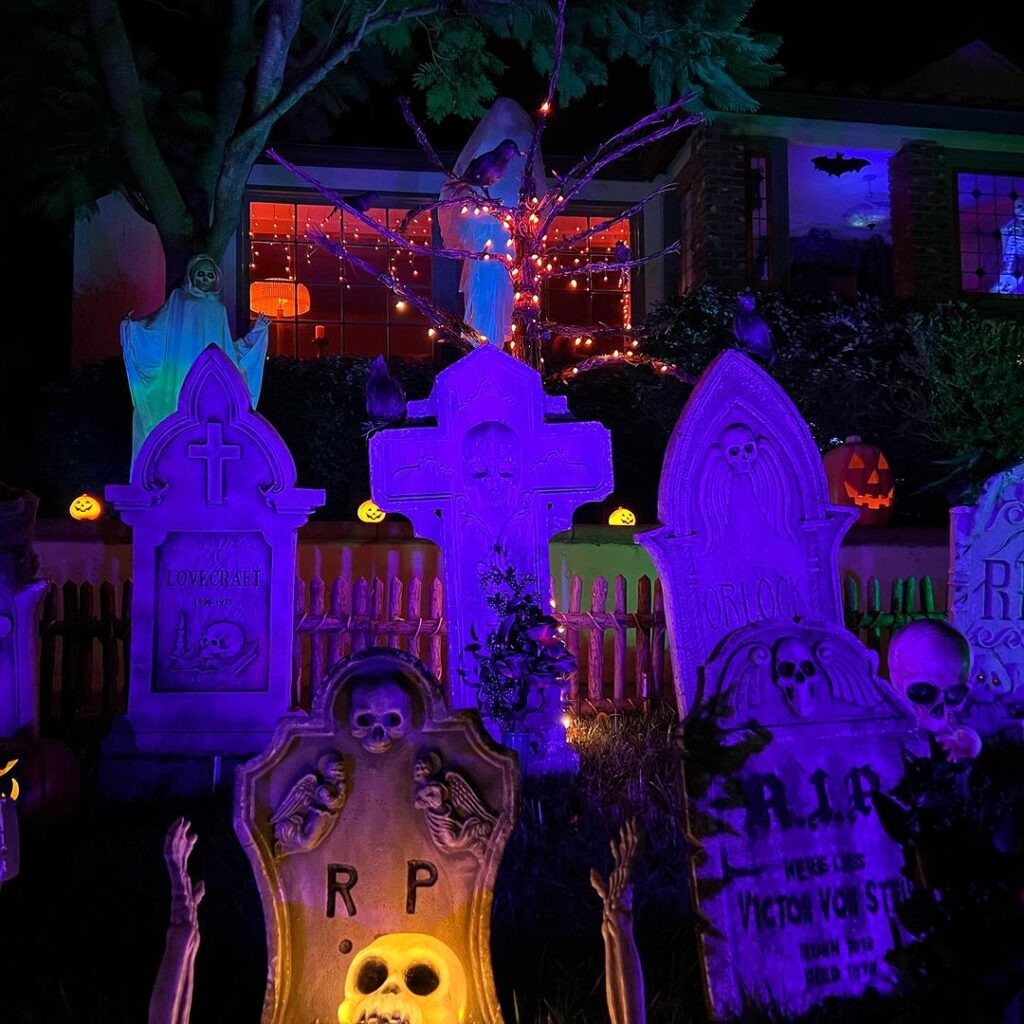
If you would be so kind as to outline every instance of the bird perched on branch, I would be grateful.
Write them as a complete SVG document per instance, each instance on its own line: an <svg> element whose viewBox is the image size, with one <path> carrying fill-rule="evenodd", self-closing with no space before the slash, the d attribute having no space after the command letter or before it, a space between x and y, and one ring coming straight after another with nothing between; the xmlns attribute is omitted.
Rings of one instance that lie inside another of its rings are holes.
<svg viewBox="0 0 1024 1024"><path fill-rule="evenodd" d="M400 381L390 371L383 356L378 356L372 363L365 390L367 414L369 418L366 425L368 435L384 427L394 425L404 420L406 413L406 394Z"/></svg>
<svg viewBox="0 0 1024 1024"><path fill-rule="evenodd" d="M475 186L481 186L484 190L500 181L505 174L513 157L525 155L513 139L505 138L493 148L479 155L472 160L458 180L459 183Z"/></svg>
<svg viewBox="0 0 1024 1024"><path fill-rule="evenodd" d="M381 200L379 193L372 191L362 193L343 197L346 204L359 212L364 213L374 207L380 206Z"/></svg>

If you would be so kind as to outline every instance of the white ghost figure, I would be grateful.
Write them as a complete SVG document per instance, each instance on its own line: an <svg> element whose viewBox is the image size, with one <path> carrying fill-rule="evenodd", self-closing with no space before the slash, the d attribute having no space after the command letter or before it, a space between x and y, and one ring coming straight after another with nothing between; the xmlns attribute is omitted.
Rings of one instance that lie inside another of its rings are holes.
<svg viewBox="0 0 1024 1024"><path fill-rule="evenodd" d="M510 335L514 294L510 276L502 261L465 260L459 284L465 303L464 319L492 344L501 347ZM534 128L533 118L515 101L503 97L496 100L477 126L460 155L453 169L456 178L463 174L474 158L493 149L505 139L512 139L524 154L528 151ZM466 214L461 213L462 203L438 210L438 221L445 246L476 252L490 251L502 255L509 251L505 245L510 236L498 219L482 213L473 214L477 204L470 197ZM487 189L491 197L506 205L516 205L525 161L524 156L512 156L502 179ZM447 183L441 190L441 199L457 199L469 191L463 186ZM534 165L539 196L546 187L542 174L543 162L538 151ZM492 244L485 249L488 239Z"/></svg>
<svg viewBox="0 0 1024 1024"><path fill-rule="evenodd" d="M913 710L919 727L932 733L945 732L954 720L953 716L963 707L969 693L970 647L965 637L950 624L941 620L919 620L900 627L893 634L888 653L889 674L892 684Z"/></svg>
<svg viewBox="0 0 1024 1024"><path fill-rule="evenodd" d="M380 936L354 956L346 976L344 1001L338 1009L338 1024L463 1024L466 1018L468 989L465 969L455 952L441 940L422 933L391 933Z"/></svg>
<svg viewBox="0 0 1024 1024"><path fill-rule="evenodd" d="M353 687L349 722L351 735L361 743L366 751L376 754L384 753L405 737L411 722L411 703L408 693L399 683L388 679L361 681Z"/></svg>
<svg viewBox="0 0 1024 1024"><path fill-rule="evenodd" d="M127 315L121 325L121 341L134 409L132 463L146 437L158 423L176 410L181 385L196 359L211 344L215 344L225 352L245 378L254 407L259 399L268 342L268 320L261 316L248 334L236 342L232 337L225 308L219 296L222 281L221 270L209 255L197 255L189 261L182 284L173 290L163 306L146 318L134 322Z"/></svg>

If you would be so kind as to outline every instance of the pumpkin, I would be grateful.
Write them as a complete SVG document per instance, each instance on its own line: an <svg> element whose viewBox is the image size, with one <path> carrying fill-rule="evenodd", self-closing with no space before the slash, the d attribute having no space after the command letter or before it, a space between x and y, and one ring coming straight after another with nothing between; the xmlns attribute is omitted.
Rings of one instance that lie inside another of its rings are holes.
<svg viewBox="0 0 1024 1024"><path fill-rule="evenodd" d="M1 779L0 794L8 794L11 788L9 780L16 779L18 784L17 804L19 817L26 822L44 825L66 816L74 809L79 800L81 788L81 768L78 756L61 741L51 738L19 738L0 740L0 768L15 758L17 763L10 772Z"/></svg>
<svg viewBox="0 0 1024 1024"><path fill-rule="evenodd" d="M69 513L74 520L96 520L102 515L103 506L99 499L87 493L83 493L72 501L69 507Z"/></svg>
<svg viewBox="0 0 1024 1024"><path fill-rule="evenodd" d="M894 502L894 477L888 460L880 449L862 441L858 435L847 437L846 442L824 454L823 461L829 488L830 500L837 505L855 507L859 510L858 525L867 526L885 525L892 517Z"/></svg>
<svg viewBox="0 0 1024 1024"><path fill-rule="evenodd" d="M360 504L357 510L358 517L362 522L371 523L378 523L382 521L386 518L386 513L377 505L372 500L368 499Z"/></svg>
<svg viewBox="0 0 1024 1024"><path fill-rule="evenodd" d="M636 515L630 510L620 505L609 515L608 524L614 526L632 526L636 525Z"/></svg>

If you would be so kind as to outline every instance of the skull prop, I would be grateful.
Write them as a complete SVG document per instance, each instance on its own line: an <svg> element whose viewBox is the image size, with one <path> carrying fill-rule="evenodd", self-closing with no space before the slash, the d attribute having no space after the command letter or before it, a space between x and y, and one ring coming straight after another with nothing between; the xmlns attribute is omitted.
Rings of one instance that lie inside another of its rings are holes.
<svg viewBox="0 0 1024 1024"><path fill-rule="evenodd" d="M403 739L410 725L411 713L410 699L404 688L394 680L383 680L357 683L353 689L350 716L350 731L352 736L361 742L366 751L377 754L386 752L397 742Z"/></svg>
<svg viewBox="0 0 1024 1024"><path fill-rule="evenodd" d="M210 257L202 256L191 261L188 273L189 281L196 290L205 293L212 293L220 290L220 273L218 267Z"/></svg>
<svg viewBox="0 0 1024 1024"><path fill-rule="evenodd" d="M795 637L788 637L779 640L774 647L772 657L772 678L781 691L788 707L797 717L806 718L814 712L815 687L821 678L820 668L813 652L807 643Z"/></svg>
<svg viewBox="0 0 1024 1024"><path fill-rule="evenodd" d="M749 473L758 454L757 440L748 425L736 423L729 426L723 431L720 441L720 446L725 459L730 468L737 473Z"/></svg>
<svg viewBox="0 0 1024 1024"><path fill-rule="evenodd" d="M921 620L904 625L893 634L888 655L889 675L895 688L912 707L919 727L930 732L944 731L952 717L963 705L969 691L970 649L966 638L948 623L940 620Z"/></svg>
<svg viewBox="0 0 1024 1024"><path fill-rule="evenodd" d="M339 1024L463 1024L467 1011L467 982L465 970L453 950L443 942L429 935L416 933L391 933L379 937L355 956L349 968L345 983L345 998L338 1011Z"/></svg>
<svg viewBox="0 0 1024 1024"><path fill-rule="evenodd" d="M209 624L199 638L199 657L204 669L210 662L215 663L234 659L241 653L245 640L244 632L238 624L229 621L219 620Z"/></svg>
<svg viewBox="0 0 1024 1024"><path fill-rule="evenodd" d="M522 459L518 434L509 427L499 422L483 422L467 432L463 445L464 467L464 482L468 491L482 507L498 510L505 514L512 513L520 483Z"/></svg>

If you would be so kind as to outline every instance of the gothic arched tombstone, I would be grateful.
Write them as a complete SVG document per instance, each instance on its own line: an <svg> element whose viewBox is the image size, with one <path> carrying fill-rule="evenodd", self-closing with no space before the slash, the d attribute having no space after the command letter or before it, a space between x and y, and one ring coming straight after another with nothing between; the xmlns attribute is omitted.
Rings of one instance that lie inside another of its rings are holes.
<svg viewBox="0 0 1024 1024"><path fill-rule="evenodd" d="M710 363L691 394L670 439L660 480L658 509L661 526L636 538L650 553L666 592L666 613L680 710L692 704L698 670L724 635L751 622L800 614L841 624L842 614L837 554L842 537L856 519L856 511L831 505L821 458L809 430L790 399L769 374L738 352L726 351Z"/></svg>
<svg viewBox="0 0 1024 1024"><path fill-rule="evenodd" d="M419 958L441 976L443 984L425 994L453 1009L451 1016L421 1018L501 1023L490 965L490 919L493 888L504 847L518 814L518 770L514 755L492 742L474 711L449 711L438 683L418 660L393 649L368 649L339 664L316 695L310 715L295 713L282 720L267 751L240 768L236 777L235 827L255 872L266 918L269 972L262 1024L336 1020L344 1002L346 1024L377 1008L384 1020L406 1012L421 997L398 982L398 995L387 996L382 978L356 984L367 961L385 962L390 976Z"/></svg>

